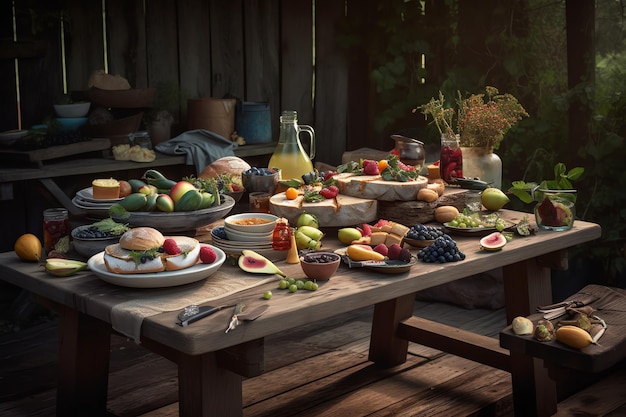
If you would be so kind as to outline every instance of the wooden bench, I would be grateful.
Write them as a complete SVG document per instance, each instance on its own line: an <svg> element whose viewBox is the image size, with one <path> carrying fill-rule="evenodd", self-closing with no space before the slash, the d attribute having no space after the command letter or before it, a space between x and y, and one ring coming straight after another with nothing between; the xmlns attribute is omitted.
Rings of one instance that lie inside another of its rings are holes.
<svg viewBox="0 0 626 417"><path fill-rule="evenodd" d="M548 342L539 342L531 336L522 336L516 335L509 326L500 332L500 345L514 353L521 354L542 360L551 379L555 381L559 390L557 394L545 392L545 397L563 399L582 389L597 380L600 387L607 383L604 379L622 365L626 355L626 290L597 285L589 285L567 299L574 300L590 294L599 298L590 305L596 310L595 314L606 322L608 328L596 345L591 345L581 350L572 349L555 340ZM538 404L542 401L541 393L535 391L534 387L513 386L515 404L534 402ZM557 403L544 405L537 415L554 415L557 411ZM587 392L594 392L605 395L601 388L586 387ZM528 317L534 323L543 318L541 314L534 314ZM578 393L579 399L585 395Z"/></svg>

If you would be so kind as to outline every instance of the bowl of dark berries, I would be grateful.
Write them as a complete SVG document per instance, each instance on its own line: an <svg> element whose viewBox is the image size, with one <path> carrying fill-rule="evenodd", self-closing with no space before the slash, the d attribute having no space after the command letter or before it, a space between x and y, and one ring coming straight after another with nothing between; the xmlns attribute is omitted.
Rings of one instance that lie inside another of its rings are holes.
<svg viewBox="0 0 626 417"><path fill-rule="evenodd" d="M340 256L337 254L329 252L311 252L300 257L300 264L305 275L312 280L329 280L332 275L336 272L340 263Z"/></svg>
<svg viewBox="0 0 626 417"><path fill-rule="evenodd" d="M117 223L110 218L87 225L79 226L73 229L71 233L74 250L80 255L89 258L94 255L103 251L109 245L118 243L121 236L125 231L130 230L130 227L120 223Z"/></svg>
<svg viewBox="0 0 626 417"><path fill-rule="evenodd" d="M250 192L264 192L274 194L276 188L281 178L280 169L274 168L262 168L252 167L249 169L242 172L242 181L244 189Z"/></svg>

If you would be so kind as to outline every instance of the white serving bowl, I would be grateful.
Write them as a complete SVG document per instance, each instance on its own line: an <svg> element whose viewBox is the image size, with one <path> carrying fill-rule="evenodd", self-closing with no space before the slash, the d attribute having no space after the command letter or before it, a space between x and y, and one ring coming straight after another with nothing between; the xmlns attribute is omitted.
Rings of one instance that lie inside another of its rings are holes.
<svg viewBox="0 0 626 417"><path fill-rule="evenodd" d="M274 215L266 213L242 213L227 217L224 221L226 231L237 231L247 233L258 233L256 234L271 233L274 229L278 217ZM247 221L253 221L249 219L260 219L265 223L253 224L243 224Z"/></svg>
<svg viewBox="0 0 626 417"><path fill-rule="evenodd" d="M76 102L78 103L64 104L53 104L55 111L59 117L66 118L73 118L82 117L86 116L89 111L91 103L89 102Z"/></svg>

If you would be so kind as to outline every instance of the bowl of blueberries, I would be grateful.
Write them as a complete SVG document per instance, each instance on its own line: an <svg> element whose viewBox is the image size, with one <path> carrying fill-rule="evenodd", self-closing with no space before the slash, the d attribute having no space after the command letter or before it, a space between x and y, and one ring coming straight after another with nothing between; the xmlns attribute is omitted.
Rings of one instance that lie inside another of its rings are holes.
<svg viewBox="0 0 626 417"><path fill-rule="evenodd" d="M274 194L276 188L281 178L280 168L262 168L252 167L242 172L242 181L244 189L249 192L265 192L270 194Z"/></svg>
<svg viewBox="0 0 626 417"><path fill-rule="evenodd" d="M80 255L89 258L94 255L103 251L109 245L118 243L121 236L125 231L130 230L130 227L116 222L109 218L89 225L78 226L71 231L73 249Z"/></svg>

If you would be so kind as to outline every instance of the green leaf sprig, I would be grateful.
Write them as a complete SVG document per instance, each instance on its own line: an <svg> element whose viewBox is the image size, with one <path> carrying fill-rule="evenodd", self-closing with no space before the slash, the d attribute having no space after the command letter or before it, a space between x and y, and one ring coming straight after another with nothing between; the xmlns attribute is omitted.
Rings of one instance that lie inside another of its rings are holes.
<svg viewBox="0 0 626 417"><path fill-rule="evenodd" d="M580 167L575 167L568 171L564 163L557 163L554 168L555 179L551 180L544 180L538 184L534 182L514 181L508 191L518 197L523 203L530 203L534 201L538 202L542 200L542 193L537 193L536 190L574 190L572 183L580 178L584 172L584 168ZM576 193L571 194L575 202Z"/></svg>

